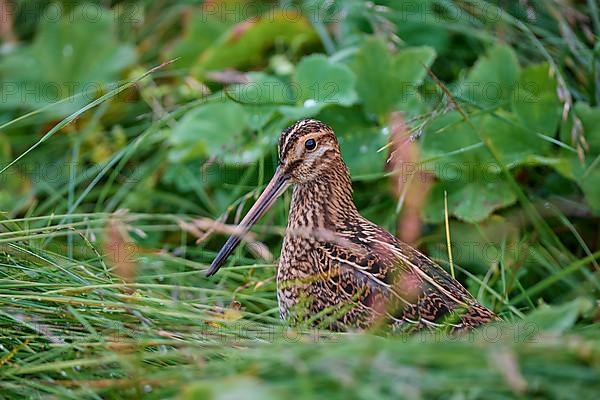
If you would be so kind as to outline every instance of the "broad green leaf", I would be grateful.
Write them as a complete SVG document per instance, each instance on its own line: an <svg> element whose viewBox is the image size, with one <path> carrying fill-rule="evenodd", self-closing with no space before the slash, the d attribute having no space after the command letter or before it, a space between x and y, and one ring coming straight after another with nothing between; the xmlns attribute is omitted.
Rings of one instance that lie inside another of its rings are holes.
<svg viewBox="0 0 600 400"><path fill-rule="evenodd" d="M185 30L181 39L177 40L167 54L166 59L173 59L180 56L180 59L174 67L179 68L189 68L195 63L200 54L211 46L238 21L243 17L234 11L244 10L245 1L232 0L224 1L194 10L184 22L185 26Z"/></svg>
<svg viewBox="0 0 600 400"><path fill-rule="evenodd" d="M73 112L96 98L105 84L118 80L120 72L135 61L135 51L132 46L118 43L116 34L113 13L103 8L96 18L87 18L85 10L79 7L70 14L64 16L58 21L43 19L32 45L19 48L0 61L0 77L14 84L14 88L5 87L10 92L3 91L4 99L0 107L7 108L23 107L28 108L39 108L79 93L84 95L51 109L52 115L61 116Z"/></svg>
<svg viewBox="0 0 600 400"><path fill-rule="evenodd" d="M437 183L428 198L428 204L423 216L430 222L443 222L443 190L448 190L449 212L458 218L468 222L480 222L496 210L513 204L517 199L505 180L499 175L500 167L484 145L482 139L489 143L499 154L501 160L509 169L521 165L546 165L558 161L545 156L550 151L550 144L542 139L531 130L520 127L521 123L514 114L499 110L493 115L485 114L471 117L466 122L458 112L451 112L437 118L428 125L422 141L422 152L423 168L435 174L441 181Z"/></svg>
<svg viewBox="0 0 600 400"><path fill-rule="evenodd" d="M462 116L457 111L453 111L434 119L426 128L421 143L422 150L421 159L426 162L424 168L443 180L455 180L468 174L475 169L481 169L492 164L493 160L484 147L482 142L469 123L463 120ZM480 126L482 117L473 117L469 122L476 126Z"/></svg>
<svg viewBox="0 0 600 400"><path fill-rule="evenodd" d="M414 46L423 46L421 45L433 46L439 52L457 48L452 43L453 32L441 23L441 15L431 12L436 7L435 0L420 0L418 3L413 0L394 0L388 4L400 12L390 13L389 18L396 24L396 34L409 45ZM450 18L455 22L460 13L454 12L450 12Z"/></svg>
<svg viewBox="0 0 600 400"><path fill-rule="evenodd" d="M353 68L357 77L356 89L367 112L383 117L395 103L397 93L393 93L389 79L392 63L391 56L384 42L375 38L371 38L364 41L359 51L356 55L355 62Z"/></svg>
<svg viewBox="0 0 600 400"><path fill-rule="evenodd" d="M417 90L426 74L426 68L431 65L435 57L435 51L429 47L418 47L402 49L397 55L392 56L384 42L378 38L369 38L363 42L356 56L353 68L357 77L356 89L366 111L379 117L380 120L384 120L387 114L395 108L402 109L398 107L399 103L405 102L408 97L416 95Z"/></svg>
<svg viewBox="0 0 600 400"><path fill-rule="evenodd" d="M286 105L279 107L279 112L287 118L291 120L314 117L326 107L338 105L349 106L357 102L357 95L354 89L356 78L352 70L343 64L333 62L324 55L317 54L303 58L296 68L292 80L286 87L285 96L287 101L294 100L296 105Z"/></svg>
<svg viewBox="0 0 600 400"><path fill-rule="evenodd" d="M355 76L351 69L345 65L332 62L324 55L317 54L305 57L301 60L296 69L294 76L294 80L298 86L298 99L299 103L305 106L336 104L347 106L351 105L357 100L357 96L354 90L355 80Z"/></svg>
<svg viewBox="0 0 600 400"><path fill-rule="evenodd" d="M435 174L442 182L437 183L429 197L428 205L424 215L429 222L442 222L443 216L443 189L448 190L449 212L458 218L468 222L479 222L496 210L514 203L516 199L506 181L499 175L500 167L484 145L482 139L489 143L499 154L502 163L511 168L521 165L545 165L558 162L545 156L550 151L550 144L530 130L520 127L520 122L514 114L499 110L493 115L485 114L471 117L466 122L458 112L451 112L437 118L428 126L423 137L421 159L425 162L422 168ZM437 200L431 197L438 196Z"/></svg>
<svg viewBox="0 0 600 400"><path fill-rule="evenodd" d="M518 226L511 219L496 215L492 215L491 217L476 225L453 220L450 221L451 243L453 260L456 264L466 268L470 271L483 273L487 272L492 265L497 265L503 262L508 266L518 262L522 268L525 264L529 265L532 261L529 255L529 244L520 242ZM432 242L428 249L428 254L434 258L448 261L448 252L445 240L438 242ZM443 222L436 230L436 234L440 237L445 238L446 234Z"/></svg>
<svg viewBox="0 0 600 400"><path fill-rule="evenodd" d="M185 114L173 130L170 140L172 147L169 157L172 161L177 162L202 156L212 156L221 157L227 153L232 154L238 152L241 139L241 135L244 131L248 122L248 116L243 106L231 101L220 101L213 103L205 104Z"/></svg>
<svg viewBox="0 0 600 400"><path fill-rule="evenodd" d="M322 105L309 103L305 105L283 106L279 107L278 111L287 119L291 121L315 117L321 110L323 108Z"/></svg>
<svg viewBox="0 0 600 400"><path fill-rule="evenodd" d="M524 126L536 132L553 137L560 122L561 114L561 107L557 92L557 83L555 77L551 74L549 65L545 63L530 66L524 69L521 74L519 81L512 95L512 107L518 117Z"/></svg>
<svg viewBox="0 0 600 400"><path fill-rule="evenodd" d="M270 12L265 18L256 18L241 22L232 27L200 55L192 69L192 74L202 80L207 71L218 70L229 68L246 68L264 63L265 53L276 44L285 44L291 47L314 43L319 39L306 17L300 14L293 14L289 11L276 10Z"/></svg>
<svg viewBox="0 0 600 400"><path fill-rule="evenodd" d="M231 86L227 88L229 94L235 99L247 106L254 105L279 105L285 103L292 104L298 97L295 92L290 86L290 84L277 77L260 72L253 72L246 75L250 78L250 82Z"/></svg>
<svg viewBox="0 0 600 400"><path fill-rule="evenodd" d="M533 130L521 127L521 122L514 114L506 112L502 110L498 110L496 115L486 115L482 118L478 127L481 131L482 136L489 141L500 154L501 160L510 168L525 164L544 164L543 160L540 158L549 154L551 148L551 144L537 135Z"/></svg>
<svg viewBox="0 0 600 400"><path fill-rule="evenodd" d="M577 298L567 303L556 306L542 305L527 317L525 321L532 324L540 331L545 331L564 332L573 326L579 317L593 308L592 302L586 298Z"/></svg>
<svg viewBox="0 0 600 400"><path fill-rule="evenodd" d="M483 221L494 211L516 203L516 197L509 185L501 175L492 174L474 170L471 177L463 177L459 180L453 181L440 181L435 184L430 191L426 205L423 211L424 220L431 223L440 223L444 221L444 190L448 194L448 211L450 215L469 223L477 223Z"/></svg>
<svg viewBox="0 0 600 400"><path fill-rule="evenodd" d="M430 66L434 60L436 55L435 51L430 47L412 47L402 49L398 54L393 57L392 72L396 82L400 84L403 90L404 86L413 85L415 86L408 89L408 94L412 90L421 85L427 73L426 67Z"/></svg>
<svg viewBox="0 0 600 400"><path fill-rule="evenodd" d="M363 175L379 173L384 172L385 160L387 155L386 151L377 152L379 149L386 144L389 137L387 133L387 129L380 128L371 123L360 110L358 106L348 108L339 106L325 108L317 117L330 125L337 135L341 151L343 158L347 165L350 173L353 178Z"/></svg>
<svg viewBox="0 0 600 400"><path fill-rule="evenodd" d="M290 84L277 77L258 72L248 74L252 82L230 86L226 89L229 96L243 104L249 116L248 125L253 130L260 130L265 126L283 104L287 103L292 104L297 98L297 93L293 91Z"/></svg>
<svg viewBox="0 0 600 400"><path fill-rule="evenodd" d="M516 55L514 51L511 47L504 45L497 45L489 50L484 56L480 57L465 79L460 85L457 93L460 98L475 103L481 107L486 108L502 104L509 101L512 92L519 79L519 67Z"/></svg>

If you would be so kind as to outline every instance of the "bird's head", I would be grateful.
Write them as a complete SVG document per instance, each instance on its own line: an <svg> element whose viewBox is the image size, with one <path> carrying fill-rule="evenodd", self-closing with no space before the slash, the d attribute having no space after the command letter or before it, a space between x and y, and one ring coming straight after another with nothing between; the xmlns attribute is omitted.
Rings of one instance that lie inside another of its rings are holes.
<svg viewBox="0 0 600 400"><path fill-rule="evenodd" d="M207 272L208 276L214 275L239 244L242 238L251 228L285 191L292 184L305 184L332 172L332 168L338 168L341 157L337 140L332 129L322 122L312 119L306 119L297 122L282 132L278 144L279 164L272 178L258 199L239 224L237 233L231 236L216 256Z"/></svg>
<svg viewBox="0 0 600 400"><path fill-rule="evenodd" d="M328 173L341 158L338 142L332 129L320 121L312 119L305 119L297 122L282 132L278 144L279 166L283 173L291 183L300 184L312 181L322 175Z"/></svg>

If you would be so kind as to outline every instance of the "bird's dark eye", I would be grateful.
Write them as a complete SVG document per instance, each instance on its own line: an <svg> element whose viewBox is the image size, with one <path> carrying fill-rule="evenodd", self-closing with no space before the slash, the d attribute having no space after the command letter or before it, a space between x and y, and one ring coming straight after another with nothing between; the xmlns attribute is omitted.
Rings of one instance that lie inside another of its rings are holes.
<svg viewBox="0 0 600 400"><path fill-rule="evenodd" d="M314 150L316 147L316 141L313 139L307 139L305 143L305 148L310 151Z"/></svg>

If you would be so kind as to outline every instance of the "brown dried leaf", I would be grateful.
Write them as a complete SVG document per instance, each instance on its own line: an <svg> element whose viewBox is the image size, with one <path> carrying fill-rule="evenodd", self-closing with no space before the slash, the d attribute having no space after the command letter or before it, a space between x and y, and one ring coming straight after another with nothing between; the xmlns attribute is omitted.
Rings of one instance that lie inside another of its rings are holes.
<svg viewBox="0 0 600 400"><path fill-rule="evenodd" d="M420 212L425 202L428 192L434 181L434 176L421 168L419 161L419 150L417 144L412 140L411 133L402 113L396 111L390 115L390 140L389 144L390 152L386 167L388 171L392 172L392 188L397 199L403 203L403 211L397 223L397 236L406 243L414 244L421 234L422 224L420 217Z"/></svg>
<svg viewBox="0 0 600 400"><path fill-rule="evenodd" d="M226 69L224 70L214 71L210 71L206 73L206 77L210 80L215 82L227 84L245 84L253 82L249 75L243 72L233 69Z"/></svg>
<svg viewBox="0 0 600 400"><path fill-rule="evenodd" d="M126 224L122 220L119 216L115 216L109 220L105 230L104 250L106 254L106 258L108 262L113 268L114 273L126 283L131 283L135 281L137 270L137 263L136 256L138 249L134 241L130 238Z"/></svg>
<svg viewBox="0 0 600 400"><path fill-rule="evenodd" d="M195 243L200 243L205 240L214 233L219 233L225 235L239 235L243 233L243 229L238 226L226 224L220 221L214 220L207 218L199 218L189 222L179 220L179 225L181 229L197 237L199 239ZM255 241L256 237L253 233L249 232L242 239L249 241Z"/></svg>
<svg viewBox="0 0 600 400"><path fill-rule="evenodd" d="M5 43L10 44L17 42L17 38L14 32L13 27L13 17L14 13L11 2L6 0L0 0L0 19L2 22L0 25L0 37Z"/></svg>
<svg viewBox="0 0 600 400"><path fill-rule="evenodd" d="M524 394L527 390L527 382L521 374L515 354L507 349L492 352L491 363L497 368L513 391L519 394Z"/></svg>
<svg viewBox="0 0 600 400"><path fill-rule="evenodd" d="M198 238L196 243L200 243L208 238L212 234L216 232L229 236L234 235L239 235L243 233L243 229L238 226L228 225L218 221L207 218L199 218L191 222L179 221L179 225L181 229L193 235ZM269 262L273 261L273 256L266 245L258 241L253 233L249 232L243 235L242 240L245 241L250 252L254 255Z"/></svg>

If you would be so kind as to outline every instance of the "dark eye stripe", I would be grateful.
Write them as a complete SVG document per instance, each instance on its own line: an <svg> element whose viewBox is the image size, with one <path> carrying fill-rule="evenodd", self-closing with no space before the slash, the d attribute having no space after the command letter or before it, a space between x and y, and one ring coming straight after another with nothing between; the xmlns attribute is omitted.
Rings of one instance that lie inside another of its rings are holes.
<svg viewBox="0 0 600 400"><path fill-rule="evenodd" d="M292 172L304 161L301 160L297 160L293 162L286 168L285 173L289 175Z"/></svg>

